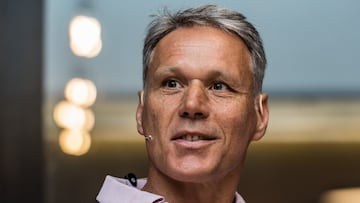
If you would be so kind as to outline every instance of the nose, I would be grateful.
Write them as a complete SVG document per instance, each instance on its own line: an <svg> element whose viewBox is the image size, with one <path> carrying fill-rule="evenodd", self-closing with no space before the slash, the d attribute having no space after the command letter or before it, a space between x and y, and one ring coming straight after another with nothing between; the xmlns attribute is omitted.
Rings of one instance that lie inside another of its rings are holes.
<svg viewBox="0 0 360 203"><path fill-rule="evenodd" d="M180 117L194 119L203 119L208 117L209 115L208 102L208 97L205 89L202 85L198 84L190 84L184 94L184 95L182 99L182 103L179 112Z"/></svg>

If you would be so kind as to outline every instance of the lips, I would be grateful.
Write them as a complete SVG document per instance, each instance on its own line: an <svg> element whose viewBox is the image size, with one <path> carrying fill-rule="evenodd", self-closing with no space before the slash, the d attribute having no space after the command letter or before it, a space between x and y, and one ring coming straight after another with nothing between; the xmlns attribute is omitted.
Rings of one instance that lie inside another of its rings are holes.
<svg viewBox="0 0 360 203"><path fill-rule="evenodd" d="M215 136L213 136L205 134L193 132L182 132L180 133L179 133L173 137L172 138L171 140L183 140L192 142L199 141L203 141L201 140L208 141L209 141L217 139Z"/></svg>

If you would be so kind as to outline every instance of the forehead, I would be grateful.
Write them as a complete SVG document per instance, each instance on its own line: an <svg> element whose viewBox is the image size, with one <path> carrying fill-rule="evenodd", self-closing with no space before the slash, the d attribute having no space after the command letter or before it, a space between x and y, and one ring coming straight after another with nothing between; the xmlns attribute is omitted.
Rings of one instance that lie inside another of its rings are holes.
<svg viewBox="0 0 360 203"><path fill-rule="evenodd" d="M186 27L178 28L167 35L159 41L153 52L150 67L149 74L162 70L165 67L176 67L181 68L185 67L189 70L193 71L222 70L233 73L248 77L251 72L251 59L250 54L246 46L238 36L213 27L203 26L194 26L192 27Z"/></svg>
<svg viewBox="0 0 360 203"><path fill-rule="evenodd" d="M250 54L244 42L239 37L234 34L213 27L207 26L194 26L190 27L181 27L176 29L168 34L160 40L153 51L152 58L161 56L162 57L167 57L172 54L180 53L186 49L191 47L194 52L203 48L210 50L217 51L216 56L231 55L242 62L246 63L250 63L251 59Z"/></svg>

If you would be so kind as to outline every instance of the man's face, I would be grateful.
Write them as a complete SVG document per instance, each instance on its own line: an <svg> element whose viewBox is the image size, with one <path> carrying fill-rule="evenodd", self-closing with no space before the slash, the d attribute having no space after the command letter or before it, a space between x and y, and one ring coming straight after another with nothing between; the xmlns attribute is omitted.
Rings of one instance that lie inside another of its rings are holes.
<svg viewBox="0 0 360 203"><path fill-rule="evenodd" d="M194 182L204 182L224 177L226 175L239 173L250 140L260 139L263 135L267 124L267 98L265 94L261 102L266 113L261 113L256 106L260 102L256 102L252 92L254 84L251 68L251 60L250 55L244 43L237 37L214 28L196 26L188 28L178 28L163 38L156 46L148 72L144 96L140 101L137 112L138 132L143 135L152 135L153 139L146 144L151 167L162 174L179 181Z"/></svg>

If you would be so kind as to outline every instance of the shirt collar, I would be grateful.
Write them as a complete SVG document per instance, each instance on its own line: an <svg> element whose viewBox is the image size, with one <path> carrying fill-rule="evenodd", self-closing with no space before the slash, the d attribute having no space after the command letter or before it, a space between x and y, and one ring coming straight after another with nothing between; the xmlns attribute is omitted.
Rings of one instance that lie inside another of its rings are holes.
<svg viewBox="0 0 360 203"><path fill-rule="evenodd" d="M123 179L114 177L108 175L105 179L104 183L96 199L101 203L108 203L131 202L152 202L150 203L159 202L164 202L164 198L162 196L147 192L141 190L146 183L147 179L137 179L137 186L133 187L127 179ZM235 203L245 203L242 197L237 193L235 195Z"/></svg>
<svg viewBox="0 0 360 203"><path fill-rule="evenodd" d="M104 183L96 199L101 203L108 203L131 202L157 202L163 199L161 196L144 191L141 191L141 188L146 184L146 179L138 179L137 182L138 182L137 187L133 187L128 180L114 177L110 176L106 176Z"/></svg>

